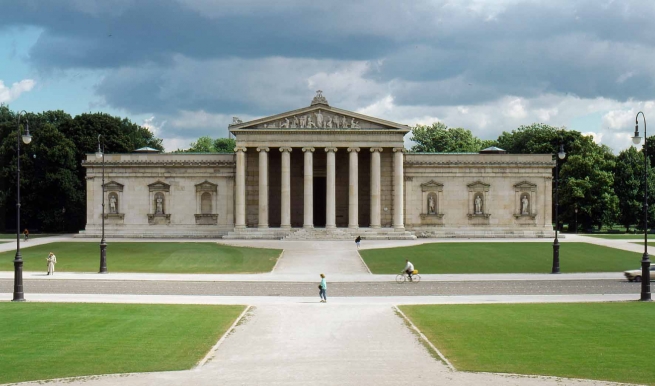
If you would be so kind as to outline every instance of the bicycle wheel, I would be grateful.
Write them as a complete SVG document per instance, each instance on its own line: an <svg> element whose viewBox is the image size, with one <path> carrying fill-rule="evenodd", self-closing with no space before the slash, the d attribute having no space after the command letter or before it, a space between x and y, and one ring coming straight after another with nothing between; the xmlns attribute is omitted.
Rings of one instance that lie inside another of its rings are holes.
<svg viewBox="0 0 655 386"><path fill-rule="evenodd" d="M396 283L400 283L398 284L404 283L406 279L405 275L401 274L398 274L396 277Z"/></svg>
<svg viewBox="0 0 655 386"><path fill-rule="evenodd" d="M416 283L420 282L421 278L422 277L418 274L413 274L415 275L412 275L413 280L412 282Z"/></svg>

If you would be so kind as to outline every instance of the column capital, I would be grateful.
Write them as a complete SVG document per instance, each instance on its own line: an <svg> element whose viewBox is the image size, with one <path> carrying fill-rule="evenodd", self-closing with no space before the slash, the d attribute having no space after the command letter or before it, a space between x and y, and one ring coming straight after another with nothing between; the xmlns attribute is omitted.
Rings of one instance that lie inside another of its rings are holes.
<svg viewBox="0 0 655 386"><path fill-rule="evenodd" d="M372 153L375 152L382 152L383 150L382 148L378 147L376 148L370 148L370 150Z"/></svg>
<svg viewBox="0 0 655 386"><path fill-rule="evenodd" d="M394 153L398 152L405 153L406 151L407 150L403 147L397 147L392 149Z"/></svg>
<svg viewBox="0 0 655 386"><path fill-rule="evenodd" d="M241 151L246 153L247 149L246 147L238 146L234 148L234 151L237 152Z"/></svg>
<svg viewBox="0 0 655 386"><path fill-rule="evenodd" d="M257 151L259 152L263 151L265 152L269 152L270 148L269 150L269 147L257 147Z"/></svg>
<svg viewBox="0 0 655 386"><path fill-rule="evenodd" d="M280 147L279 150L281 152L290 152L288 153L292 152L292 148L290 147Z"/></svg>
<svg viewBox="0 0 655 386"><path fill-rule="evenodd" d="M349 152L359 152L360 150L360 148L358 147L351 147L346 150Z"/></svg>
<svg viewBox="0 0 655 386"><path fill-rule="evenodd" d="M331 152L332 152L336 153L338 149L335 147L326 147L325 150L326 153Z"/></svg>
<svg viewBox="0 0 655 386"><path fill-rule="evenodd" d="M302 150L304 152L308 152L306 151L312 152L316 151L314 147L303 147Z"/></svg>

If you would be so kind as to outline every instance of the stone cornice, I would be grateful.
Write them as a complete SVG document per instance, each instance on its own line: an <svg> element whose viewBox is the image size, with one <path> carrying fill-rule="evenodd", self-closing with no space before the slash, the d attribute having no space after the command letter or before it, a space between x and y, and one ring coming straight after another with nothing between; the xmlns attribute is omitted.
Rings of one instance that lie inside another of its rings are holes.
<svg viewBox="0 0 655 386"><path fill-rule="evenodd" d="M518 166L535 167L546 167L551 168L555 166L554 162L523 161L501 161L495 162L473 161L415 161L405 160L403 165L418 166L491 166L514 167Z"/></svg>
<svg viewBox="0 0 655 386"><path fill-rule="evenodd" d="M105 167L190 167L188 166L197 167L233 167L237 164L233 161L162 161L140 160L127 160L123 161L107 161L104 163ZM82 166L88 168L98 168L102 167L102 161L92 161L84 160L82 162Z"/></svg>

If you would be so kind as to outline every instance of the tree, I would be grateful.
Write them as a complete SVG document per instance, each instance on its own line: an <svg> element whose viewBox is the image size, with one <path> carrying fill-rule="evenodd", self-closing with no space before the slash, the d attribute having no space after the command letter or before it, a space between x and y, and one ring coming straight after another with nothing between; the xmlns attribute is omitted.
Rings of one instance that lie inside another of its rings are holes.
<svg viewBox="0 0 655 386"><path fill-rule="evenodd" d="M178 149L176 153L188 152L199 153L233 153L236 145L236 141L231 138L219 138L214 140L208 136L203 136L196 141L191 143L190 148L186 150L182 150Z"/></svg>
<svg viewBox="0 0 655 386"><path fill-rule="evenodd" d="M619 201L619 215L620 223L629 230L630 226L640 222L643 197L643 174L644 160L643 153L639 152L633 147L629 147L628 149L621 151L617 157L614 173L615 174L614 187L615 192Z"/></svg>
<svg viewBox="0 0 655 386"><path fill-rule="evenodd" d="M484 148L493 145L494 141L488 140L482 140L474 136L469 129L457 128L448 128L443 122L436 122L430 126L418 125L412 129L412 136L411 140L417 143L412 147L412 151L419 152L428 152L432 153L439 152L447 153L458 152L478 152Z"/></svg>

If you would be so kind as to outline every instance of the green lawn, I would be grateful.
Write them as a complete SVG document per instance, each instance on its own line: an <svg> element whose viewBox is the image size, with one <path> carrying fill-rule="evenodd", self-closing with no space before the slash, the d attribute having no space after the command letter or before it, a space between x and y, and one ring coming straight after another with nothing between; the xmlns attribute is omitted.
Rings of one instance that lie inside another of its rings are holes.
<svg viewBox="0 0 655 386"><path fill-rule="evenodd" d="M8 233L10 234L4 233L0 233L0 240L13 241L15 241L16 237L16 233ZM57 236L57 234L30 234L29 239L35 238L48 237L53 236ZM23 242L24 237L21 232L21 242Z"/></svg>
<svg viewBox="0 0 655 386"><path fill-rule="evenodd" d="M552 268L552 243L529 242L475 243L433 243L407 247L361 250L360 254L370 269L375 274L392 274L400 272L405 265L405 259L408 258L421 273L550 273ZM560 265L562 273L581 272L614 272L634 269L640 265L641 254L585 243L562 243L560 247Z"/></svg>
<svg viewBox="0 0 655 386"><path fill-rule="evenodd" d="M191 368L203 358L244 309L243 306L156 305L106 304L6 303L0 303L0 321L3 331L0 335L0 384L36 380L99 374L182 370Z"/></svg>
<svg viewBox="0 0 655 386"><path fill-rule="evenodd" d="M171 243L167 242L110 242L107 248L107 264L109 272L170 273L246 273L269 272L274 266L282 250L226 246L221 244L202 242ZM57 257L56 272L97 272L99 268L99 243L79 242L59 242L22 249L21 250L25 271L46 271L46 257L51 250ZM0 253L0 270L12 272L15 251Z"/></svg>
<svg viewBox="0 0 655 386"><path fill-rule="evenodd" d="M641 234L580 234L581 236L585 236L606 239L643 239L644 237L643 233ZM649 235L650 239L651 235Z"/></svg>
<svg viewBox="0 0 655 386"><path fill-rule="evenodd" d="M625 303L544 304L448 305L406 306L399 307L458 370L546 375L655 385L655 369L652 352L655 348L655 303Z"/></svg>

